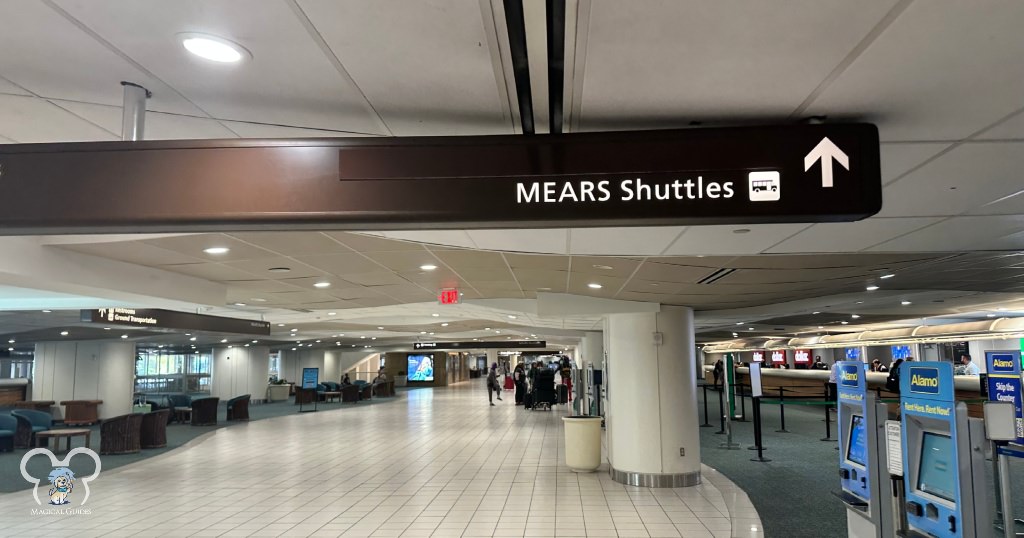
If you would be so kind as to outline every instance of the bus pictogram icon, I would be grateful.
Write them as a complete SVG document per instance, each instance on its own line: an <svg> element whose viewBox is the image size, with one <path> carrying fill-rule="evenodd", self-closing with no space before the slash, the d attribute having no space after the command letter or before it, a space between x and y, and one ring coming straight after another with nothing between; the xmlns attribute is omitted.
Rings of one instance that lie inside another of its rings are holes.
<svg viewBox="0 0 1024 538"><path fill-rule="evenodd" d="M748 193L750 201L779 201L781 194L781 190L780 173L776 171L762 171L758 172L750 172L748 176Z"/></svg>

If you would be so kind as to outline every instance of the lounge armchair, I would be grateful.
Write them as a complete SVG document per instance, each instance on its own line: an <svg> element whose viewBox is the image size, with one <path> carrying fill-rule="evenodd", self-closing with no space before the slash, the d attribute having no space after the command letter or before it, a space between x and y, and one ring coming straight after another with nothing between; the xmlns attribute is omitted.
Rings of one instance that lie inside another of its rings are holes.
<svg viewBox="0 0 1024 538"><path fill-rule="evenodd" d="M18 409L11 411L11 415L16 419L18 424L15 436L14 444L16 448L25 448L34 447L36 442L35 437L35 433L52 429L53 423L53 419L51 415L45 412L26 409Z"/></svg>
<svg viewBox="0 0 1024 538"><path fill-rule="evenodd" d="M226 419L230 421L234 420L238 421L245 420L249 420L249 406L251 395L247 394L227 400L227 414Z"/></svg>
<svg viewBox="0 0 1024 538"><path fill-rule="evenodd" d="M360 399L360 388L353 384L348 385L344 385L340 387L340 391L342 395L342 402L346 402L357 403Z"/></svg>
<svg viewBox="0 0 1024 538"><path fill-rule="evenodd" d="M217 417L219 398L215 397L206 397L192 400L191 405L192 410L191 417L191 424L194 426L208 426L217 424Z"/></svg>
<svg viewBox="0 0 1024 538"><path fill-rule="evenodd" d="M101 440L100 455L109 455L137 453L141 451L141 428L144 414L128 414L104 420L101 425Z"/></svg>
<svg viewBox="0 0 1024 538"><path fill-rule="evenodd" d="M167 447L167 441L166 430L171 413L171 409L163 408L143 415L141 426L140 439L140 445L142 449L159 448Z"/></svg>
<svg viewBox="0 0 1024 538"><path fill-rule="evenodd" d="M15 417L8 415L0 415L0 452L5 451L13 451L14 447L14 442L18 426L18 422Z"/></svg>
<svg viewBox="0 0 1024 538"><path fill-rule="evenodd" d="M166 414L167 424L169 424L173 421L174 417L174 412L173 408L168 405L165 397L160 402L152 400L146 400L145 403L149 405L151 412L156 412L162 410L166 410L169 412Z"/></svg>

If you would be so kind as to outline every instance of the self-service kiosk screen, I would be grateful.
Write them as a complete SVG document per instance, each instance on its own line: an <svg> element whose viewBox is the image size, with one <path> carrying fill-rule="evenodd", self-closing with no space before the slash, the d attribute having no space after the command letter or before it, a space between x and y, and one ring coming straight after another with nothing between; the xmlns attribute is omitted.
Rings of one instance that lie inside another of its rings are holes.
<svg viewBox="0 0 1024 538"><path fill-rule="evenodd" d="M956 466L953 457L953 449L951 436L925 431L922 438L920 464L917 480L917 489L921 491L949 501L954 501L955 478Z"/></svg>
<svg viewBox="0 0 1024 538"><path fill-rule="evenodd" d="M866 427L864 417L860 415L852 415L848 446L847 449L846 459L861 466L866 466L866 458L865 454L866 448L866 441L865 437L866 431Z"/></svg>

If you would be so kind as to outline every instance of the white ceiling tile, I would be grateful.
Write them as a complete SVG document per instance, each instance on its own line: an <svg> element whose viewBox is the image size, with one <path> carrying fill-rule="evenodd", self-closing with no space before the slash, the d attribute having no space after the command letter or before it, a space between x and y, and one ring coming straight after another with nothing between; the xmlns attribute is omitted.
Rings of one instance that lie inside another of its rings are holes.
<svg viewBox="0 0 1024 538"><path fill-rule="evenodd" d="M367 135L329 130L312 129L297 127L233 121L222 121L223 124L243 138L322 138L345 137L361 137Z"/></svg>
<svg viewBox="0 0 1024 538"><path fill-rule="evenodd" d="M689 227L665 253L667 255L735 255L760 253L811 225L808 224L763 224L765 225L735 226L699 226ZM746 233L733 233L741 229L750 230Z"/></svg>
<svg viewBox="0 0 1024 538"><path fill-rule="evenodd" d="M887 184L952 145L948 143L883 143L880 148L881 172L883 184Z"/></svg>
<svg viewBox="0 0 1024 538"><path fill-rule="evenodd" d="M929 218L871 218L856 222L844 223L822 223L816 224L768 250L768 253L846 252L855 252L937 222L942 218L933 217Z"/></svg>
<svg viewBox="0 0 1024 538"><path fill-rule="evenodd" d="M1021 190L1021 154L1024 150L1024 143L994 143L970 143L961 145L899 180L886 186L883 195L883 207L879 215L889 217L922 216L947 216L976 211L985 211L984 205Z"/></svg>
<svg viewBox="0 0 1024 538"><path fill-rule="evenodd" d="M42 99L31 97L8 95L0 95L0 135L19 142L29 143L117 140L118 137Z"/></svg>
<svg viewBox="0 0 1024 538"><path fill-rule="evenodd" d="M882 140L942 140L961 139L997 121L1021 106L1020 96L1024 93L1024 32L1019 31L1024 15L1024 3L1014 0L981 0L970 2L951 0L930 0L912 3L820 96L806 112L837 117L850 116L873 120L879 125ZM852 3L850 7L858 9L865 3Z"/></svg>
<svg viewBox="0 0 1024 538"><path fill-rule="evenodd" d="M214 2L199 0L181 0L173 2L98 0L60 0L59 5L216 118L373 133L383 132L380 123L357 89L339 73L285 2L262 2L256 7L244 0L225 0ZM176 35L181 32L195 32L211 34L236 42L251 52L253 58L236 64L219 64L194 56L185 50Z"/></svg>
<svg viewBox="0 0 1024 538"><path fill-rule="evenodd" d="M976 139L984 140L997 139L1024 139L1024 112L1020 112L1010 118L979 135Z"/></svg>
<svg viewBox="0 0 1024 538"><path fill-rule="evenodd" d="M0 75L42 97L116 105L122 103L123 91L120 81L129 81L143 85L153 92L153 96L148 102L149 109L188 114L202 114L199 110L158 80L148 76L51 8L41 2L25 2L9 1L0 3L0 50L5 50ZM108 14L111 23L130 28L133 24L122 13ZM173 32L160 32L146 36L153 41L174 40ZM126 56L133 57L135 52L129 49Z"/></svg>
<svg viewBox="0 0 1024 538"><path fill-rule="evenodd" d="M0 94L28 95L32 95L30 93L19 87L13 83L0 76Z"/></svg>
<svg viewBox="0 0 1024 538"><path fill-rule="evenodd" d="M698 10L692 2L661 0L641 2L593 2L590 13L580 125L587 130L642 128L684 124L693 119L728 120L789 116L893 6L894 0L853 3L840 0L790 2L782 6L774 2L721 1L701 3Z"/></svg>
<svg viewBox="0 0 1024 538"><path fill-rule="evenodd" d="M372 2L339 2L335 0L301 0L299 4L395 135L478 134L513 134L512 124L503 111L478 2L409 2L405 0L376 0ZM396 84L395 73L401 73L401 83Z"/></svg>
<svg viewBox="0 0 1024 538"><path fill-rule="evenodd" d="M570 230L570 249L572 255L656 255L661 253L686 227L637 227L635 228L587 228Z"/></svg>
<svg viewBox="0 0 1024 538"><path fill-rule="evenodd" d="M502 250L514 252L525 252L559 254L567 254L568 229L523 229L521 230L471 230L467 232L478 248L488 250Z"/></svg>
<svg viewBox="0 0 1024 538"><path fill-rule="evenodd" d="M221 125L216 120L149 111L145 116L144 140L213 139L236 138L235 134ZM60 101L58 105L114 133L120 133L123 107Z"/></svg>
<svg viewBox="0 0 1024 538"><path fill-rule="evenodd" d="M1024 228L1024 214L1015 216L967 216L955 217L868 249L870 251L941 251L1003 249L1017 249L1024 248L1024 237L1021 233Z"/></svg>
<svg viewBox="0 0 1024 538"><path fill-rule="evenodd" d="M438 245L468 248L476 247L465 230L430 230L428 231L413 231L383 232L383 236L389 238Z"/></svg>

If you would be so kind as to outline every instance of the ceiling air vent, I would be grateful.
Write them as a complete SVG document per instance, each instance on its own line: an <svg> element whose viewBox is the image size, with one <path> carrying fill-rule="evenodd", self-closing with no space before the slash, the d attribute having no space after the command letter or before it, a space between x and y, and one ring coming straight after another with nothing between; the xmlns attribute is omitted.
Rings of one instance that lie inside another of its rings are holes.
<svg viewBox="0 0 1024 538"><path fill-rule="evenodd" d="M705 277L697 282L699 284L711 284L731 274L737 270L733 268L723 268L716 271Z"/></svg>

